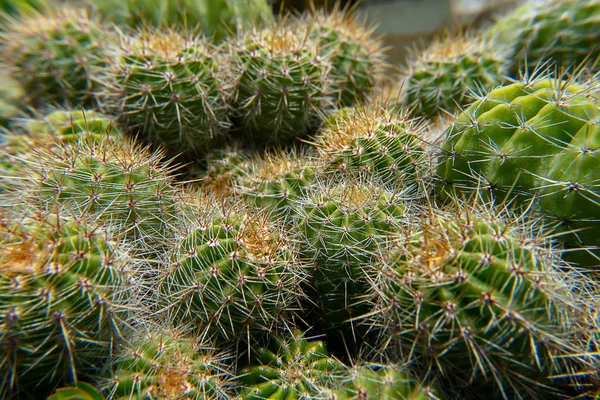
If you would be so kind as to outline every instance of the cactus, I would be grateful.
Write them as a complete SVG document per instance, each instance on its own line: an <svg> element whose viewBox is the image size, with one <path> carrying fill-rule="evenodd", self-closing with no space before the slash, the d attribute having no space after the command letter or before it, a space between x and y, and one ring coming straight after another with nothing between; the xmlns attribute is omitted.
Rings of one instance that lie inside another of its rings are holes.
<svg viewBox="0 0 600 400"><path fill-rule="evenodd" d="M75 382L88 374L94 374L108 359L112 348L120 339L125 328L128 312L127 301L126 270L130 265L126 250L110 228L93 225L86 215L69 215L61 208L55 212L2 213L0 221L0 262L2 266L0 273L0 323L2 327L0 335L0 369L1 373L0 390L3 397L49 394L57 385Z"/></svg>
<svg viewBox="0 0 600 400"><path fill-rule="evenodd" d="M102 79L104 88L100 97L103 108L121 117L123 124L127 129L147 134L150 141L164 146L173 154L187 151L193 155L207 150L214 145L216 140L224 136L230 127L226 85L226 78L222 73L216 49L204 39L194 36L186 37L172 30L163 31L149 29L138 32L133 36L121 36L121 49L115 56L116 61L106 72Z"/></svg>
<svg viewBox="0 0 600 400"><path fill-rule="evenodd" d="M374 175L382 180L397 184L401 182L410 183L424 174L425 158L424 143L421 138L423 130L421 125L400 113L391 112L382 105L373 104L354 108L341 109L326 120L314 143L321 158L329 171L339 171L351 175Z"/></svg>
<svg viewBox="0 0 600 400"><path fill-rule="evenodd" d="M421 222L409 226L395 239L396 249L383 251L368 273L373 276L371 293L375 297L372 325L381 328L381 346L395 357L420 370L432 369L457 390L480 391L490 398L538 398L544 394L558 395L559 387L549 377L570 370L578 362L573 355L585 352L573 341L585 311L566 273L561 272L557 257L542 238L526 235L531 228L525 219L515 220L486 208L473 209L453 204L458 210L456 214L441 209L421 217Z"/></svg>
<svg viewBox="0 0 600 400"><path fill-rule="evenodd" d="M147 241L164 236L164 230L173 215L174 205L174 197L172 179L169 175L172 168L159 164L162 154L158 153L149 153L147 149L135 144L129 144L110 141L95 142L83 141L77 145L59 144L55 150L32 149L30 158L22 159L24 165L19 171L15 171L15 179L5 178L15 186L15 194L18 198L12 201L19 202L24 196L30 202L39 204L50 209L56 204L70 205L88 212L100 214L97 218L119 224L127 237L137 237Z"/></svg>
<svg viewBox="0 0 600 400"><path fill-rule="evenodd" d="M106 56L105 47L110 38L101 25L81 9L59 8L45 10L48 15L35 12L10 20L1 36L4 60L13 68L13 75L23 86L27 102L36 107L51 104L79 107L91 107L95 105L94 92L98 89L94 77L98 69L104 65Z"/></svg>
<svg viewBox="0 0 600 400"><path fill-rule="evenodd" d="M23 89L19 82L12 78L10 73L10 69L0 67L0 128L6 128L10 126L15 118L19 116L19 107L23 102L24 94Z"/></svg>
<svg viewBox="0 0 600 400"><path fill-rule="evenodd" d="M304 134L318 122L321 110L329 106L329 99L327 95L329 88L329 64L319 57L317 45L308 36L307 28L303 26L289 26L279 23L278 25L260 30L254 29L239 36L231 46L233 75L236 76L234 95L236 114L245 133L258 143L284 143Z"/></svg>
<svg viewBox="0 0 600 400"><path fill-rule="evenodd" d="M164 277L160 283L160 292L170 317L178 324L196 324L205 335L217 334L220 339L228 342L246 340L248 344L285 322L292 320L303 296L299 286L306 278L306 266L297 259L297 255L286 233L278 223L270 220L270 215L266 210L254 209L231 199L217 199L212 196L206 195L196 200L197 204L188 205L191 209L185 213L190 222L185 225L181 240L175 244L169 255L170 266L164 269Z"/></svg>
<svg viewBox="0 0 600 400"><path fill-rule="evenodd" d="M71 386L57 389L55 393L47 399L49 400L104 400L104 397L92 386L86 383L82 382L78 382L75 386Z"/></svg>
<svg viewBox="0 0 600 400"><path fill-rule="evenodd" d="M484 190L490 192L500 201L519 195L517 205L527 204L527 200L535 195L539 209L549 220L560 222L565 232L582 231L563 235L559 239L570 245L600 246L600 225L597 220L600 213L600 176L596 167L600 161L600 153L596 152L600 138L600 99L594 91L594 82L577 82L573 80L548 79L540 77L529 81L518 82L492 90L465 110L447 132L438 172L446 185L458 191Z"/></svg>
<svg viewBox="0 0 600 400"><path fill-rule="evenodd" d="M363 365L356 366L349 370L342 386L342 389L336 390L334 395L329 398L332 400L434 400L438 399L432 389L418 384L418 382L411 378L403 371L401 366L389 365Z"/></svg>
<svg viewBox="0 0 600 400"><path fill-rule="evenodd" d="M273 337L267 347L262 347L257 350L251 365L242 369L239 374L239 380L247 389L241 393L240 399L244 400L273 399L296 399L303 398L319 399L318 394L324 389L340 381L345 370L344 365L336 359L329 356L324 342L319 340L311 340L298 331L293 331L286 335Z"/></svg>
<svg viewBox="0 0 600 400"><path fill-rule="evenodd" d="M494 42L496 46L506 47L512 54L509 72L514 77L518 77L522 67L528 74L540 68L544 63L550 62L567 67L577 67L587 62L596 71L600 71L600 48L597 44L600 40L600 6L596 0L552 0L537 2L531 1L496 22L484 35Z"/></svg>
<svg viewBox="0 0 600 400"><path fill-rule="evenodd" d="M436 38L425 51L413 51L410 55L403 73L405 81L405 100L408 106L412 109L415 116L424 117L430 117L443 112L453 113L470 102L473 95L483 90L494 88L505 80L504 76L508 71L508 58L505 50L498 50L487 41L468 33L464 34L454 35L448 33L440 38Z"/></svg>
<svg viewBox="0 0 600 400"><path fill-rule="evenodd" d="M234 183L238 176L243 173L244 165L248 162L250 157L249 152L238 144L234 144L210 152L205 156L206 169L197 174L201 177L200 185L204 191L214 193L220 196L232 195L235 192Z"/></svg>
<svg viewBox="0 0 600 400"><path fill-rule="evenodd" d="M345 107L361 101L365 100L372 90L381 79L386 66L381 40L373 37L373 28L368 28L362 25L355 16L346 10L342 11L337 8L333 11L327 14L320 12L299 20L299 24L309 24L311 38L318 44L321 56L330 60L332 65L331 74L333 83L331 89L336 95L338 105Z"/></svg>
<svg viewBox="0 0 600 400"><path fill-rule="evenodd" d="M227 356L220 353L198 340L175 330L164 328L151 328L144 332L139 332L130 345L123 345L119 355L112 364L112 376L103 383L104 391L111 400L178 399L202 400L231 398L228 394L232 380L226 364Z"/></svg>

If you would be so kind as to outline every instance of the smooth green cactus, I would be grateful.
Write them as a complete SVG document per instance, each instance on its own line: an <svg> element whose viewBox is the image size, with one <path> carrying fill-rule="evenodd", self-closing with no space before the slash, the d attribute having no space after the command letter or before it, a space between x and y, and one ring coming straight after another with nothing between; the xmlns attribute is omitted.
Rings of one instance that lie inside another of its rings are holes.
<svg viewBox="0 0 600 400"><path fill-rule="evenodd" d="M95 74L106 62L106 45L110 41L110 37L99 23L92 18L82 8L58 8L45 10L47 14L35 13L28 14L10 21L1 36L4 59L13 69L13 76L22 83L27 102L38 108L46 104L79 107L90 107L95 105L94 94L98 87L95 81Z"/></svg>
<svg viewBox="0 0 600 400"><path fill-rule="evenodd" d="M251 365L244 368L239 372L240 383L247 388L238 399L244 400L275 399L280 400L303 399L321 399L318 394L328 387L340 382L345 371L344 365L336 359L329 356L324 342L319 340L311 340L298 331L294 331L285 335L272 337L267 347L262 347L256 350Z"/></svg>
<svg viewBox="0 0 600 400"><path fill-rule="evenodd" d="M600 225L597 220L600 213L600 153L597 149L600 144L600 99L594 91L595 83L537 78L500 87L487 93L463 112L447 132L437 172L445 185L442 191L486 191L494 195L498 201L517 196L516 205L526 204L530 198L536 196L538 208L548 220L558 222L566 232L580 231L557 238L570 245L600 246Z"/></svg>
<svg viewBox="0 0 600 400"><path fill-rule="evenodd" d="M381 79L386 66L382 42L373 35L374 29L369 29L358 21L357 17L348 12L337 9L327 14L322 12L300 19L298 23L309 25L311 38L318 44L321 56L330 60L332 67L330 71L332 82L331 90L337 98L338 105L344 107L365 100L372 90Z"/></svg>
<svg viewBox="0 0 600 400"><path fill-rule="evenodd" d="M112 400L150 400L169 399L213 400L231 398L228 394L233 378L229 372L226 363L227 356L217 352L197 339L182 334L171 329L155 328L137 334L130 344L121 346L120 353L111 366L112 374L104 383L104 393Z"/></svg>
<svg viewBox="0 0 600 400"><path fill-rule="evenodd" d="M74 386L65 387L57 389L55 393L47 399L49 400L104 400L104 396L97 391L94 387L89 384L83 382L79 382Z"/></svg>
<svg viewBox="0 0 600 400"><path fill-rule="evenodd" d="M560 390L550 377L572 370L576 355L586 352L574 339L585 314L584 306L576 295L566 273L559 270L558 258L542 238L527 236L529 229L525 220L510 220L494 213L492 209L470 210L455 203L449 208L459 208L457 214L440 209L422 217L420 222L410 225L396 238L394 250L383 250L370 271L374 304L371 323L381 329L381 345L394 356L420 370L430 368L445 379L457 392L477 390L492 398L539 398L544 395L558 395Z"/></svg>
<svg viewBox="0 0 600 400"><path fill-rule="evenodd" d="M126 251L113 230L92 224L93 217L69 215L64 207L55 213L25 213L13 215L2 213L0 221L0 324L0 369L1 373L0 392L3 398L14 396L43 396L60 385L71 383L96 372L109 358L113 347L120 339L127 325L126 320L128 315L126 273L131 264Z"/></svg>
<svg viewBox="0 0 600 400"><path fill-rule="evenodd" d="M148 136L149 141L164 146L172 153L188 152L190 156L207 150L229 131L229 109L227 105L226 77L222 75L223 70L220 66L216 49L204 39L192 36L186 37L172 30L159 30L147 29L130 36L122 36L120 49L115 56L114 65L107 69L102 81L105 87L99 97L103 108L120 117L124 126L135 133Z"/></svg>
<svg viewBox="0 0 600 400"><path fill-rule="evenodd" d="M134 144L107 141L97 142L84 141L74 145L63 144L52 150L33 149L29 152L34 156L23 160L23 167L14 173L14 179L7 177L9 183L14 181L16 202L20 201L24 192L31 202L51 209L56 204L70 205L76 208L99 214L98 218L120 225L126 236L149 240L165 236L164 230L173 215L175 199L172 178L169 174L171 167L160 164L162 154L149 152L147 148Z"/></svg>
<svg viewBox="0 0 600 400"><path fill-rule="evenodd" d="M317 44L310 39L305 25L289 26L281 23L276 26L263 29L248 31L238 37L232 44L232 74L236 76L234 96L236 113L245 134L255 141L261 143L284 143L304 134L317 123L324 108L328 108L330 99L326 97L329 89L329 64L320 58Z"/></svg>
<svg viewBox="0 0 600 400"><path fill-rule="evenodd" d="M559 66L572 67L578 67L584 63L588 63L596 71L600 71L600 48L597 44L600 40L600 4L595 0L552 0L548 1L532 1L518 8L499 20L483 35L496 45L505 47L512 53L510 70L511 76L518 77L521 69L529 73L542 67L544 63L555 63Z"/></svg>
<svg viewBox="0 0 600 400"><path fill-rule="evenodd" d="M231 199L220 199L207 195L200 199L198 204L185 213L190 222L182 233L182 238L168 255L171 265L160 268L165 276L160 283L160 293L165 302L165 309L177 324L195 324L208 335L216 334L225 341L238 340L252 342L283 323L292 320L301 306L300 300L304 297L300 286L306 279L306 266L299 259L291 241L279 223L270 219L270 214L263 209L254 209Z"/></svg>
<svg viewBox="0 0 600 400"><path fill-rule="evenodd" d="M408 60L403 75L405 80L404 95L407 106L411 108L415 116L422 117L431 117L444 112L452 113L471 102L474 95L484 90L494 88L505 80L505 75L508 71L508 64L507 51L495 48L490 42L471 34L462 34L456 35L446 34L440 38L436 38L425 51L413 51Z"/></svg>
<svg viewBox="0 0 600 400"><path fill-rule="evenodd" d="M422 125L400 113L391 112L381 105L370 104L354 108L344 108L333 114L327 119L314 142L317 152L329 171L339 171L349 175L373 175L385 181L395 183L404 182L408 184L416 180L426 172L425 142L422 138Z"/></svg>

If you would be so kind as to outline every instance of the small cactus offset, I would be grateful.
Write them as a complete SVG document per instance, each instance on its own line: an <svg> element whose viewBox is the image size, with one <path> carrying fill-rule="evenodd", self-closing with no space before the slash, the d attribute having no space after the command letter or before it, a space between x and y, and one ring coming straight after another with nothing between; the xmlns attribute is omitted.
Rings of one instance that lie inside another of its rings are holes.
<svg viewBox="0 0 600 400"><path fill-rule="evenodd" d="M111 37L103 26L82 9L65 8L47 9L44 14L37 12L30 13L14 19L6 26L6 31L1 33L2 52L4 60L14 67L12 74L23 86L27 102L36 107L41 107L47 104L80 107L94 106L95 100L94 95L98 88L95 78L98 70L106 63L106 46Z"/></svg>
<svg viewBox="0 0 600 400"><path fill-rule="evenodd" d="M338 105L342 107L350 106L358 102L365 100L372 90L381 80L386 67L385 59L381 40L373 36L374 28L369 28L360 23L357 17L348 12L343 12L337 9L328 14L322 12L309 16L307 21L301 19L301 24L309 24L311 38L317 43L321 56L330 60L331 66L330 74L332 78L331 90L336 98Z"/></svg>
<svg viewBox="0 0 600 400"><path fill-rule="evenodd" d="M171 30L146 29L136 33L132 36L122 35L120 48L114 56L114 64L107 68L102 78L104 89L99 98L103 108L120 116L120 120L126 128L135 134L144 135L152 142L163 146L172 153L188 152L187 157L206 151L228 132L230 127L227 100L227 78L223 74L216 48L201 37L183 35Z"/></svg>
<svg viewBox="0 0 600 400"><path fill-rule="evenodd" d="M200 178L200 186L205 191L225 196L235 193L234 185L236 180L243 172L244 166L249 162L251 153L238 144L233 144L225 147L216 149L212 151L205 156L205 169L200 172L195 171Z"/></svg>
<svg viewBox="0 0 600 400"><path fill-rule="evenodd" d="M118 343L127 327L126 320L128 316L126 275L129 262L127 252L110 229L92 224L93 217L69 215L63 207L57 212L43 212L20 215L3 212L0 221L0 239L2 243L0 254L0 321L2 328L0 335L0 369L1 373L0 390L3 399L25 393L48 393L58 385L72 383L96 371L107 361L114 345Z"/></svg>
<svg viewBox="0 0 600 400"><path fill-rule="evenodd" d="M258 349L250 365L242 369L239 373L239 380L247 389L243 391L239 398L240 400L279 399L297 399L301 398L324 399L328 398L319 396L323 391L341 381L346 368L341 362L330 356L323 341L309 338L297 330L284 335L273 337L268 345Z"/></svg>
<svg viewBox="0 0 600 400"><path fill-rule="evenodd" d="M186 217L190 223L184 225L181 239L175 243L166 261L171 265L159 267L164 276L159 284L161 297L165 303L165 311L178 325L197 325L205 335L216 335L223 341L246 341L249 345L268 332L293 319L301 307L300 301L304 298L300 285L306 280L306 266L299 258L288 235L278 221L272 221L267 210L253 208L232 199L219 199L207 195L195 205L187 204Z"/></svg>
<svg viewBox="0 0 600 400"><path fill-rule="evenodd" d="M448 33L433 42L426 50L419 52L413 50L403 73L405 81L405 103L412 109L415 116L424 117L432 117L441 113L452 113L471 102L474 95L484 90L494 88L505 80L505 75L508 71L508 52L504 50L498 50L488 41L469 33L454 35Z"/></svg>
<svg viewBox="0 0 600 400"><path fill-rule="evenodd" d="M320 56L317 44L310 38L308 30L305 26L292 26L281 23L261 30L255 29L244 32L232 44L232 73L235 77L234 104L236 116L239 120L244 135L260 143L274 143L285 144L304 134L319 122L320 112L330 106L331 99L327 96L330 90L329 63Z"/></svg>
<svg viewBox="0 0 600 400"><path fill-rule="evenodd" d="M95 388L89 384L82 382L78 382L77 385L60 388L51 396L47 400L105 400L104 396L99 392Z"/></svg>

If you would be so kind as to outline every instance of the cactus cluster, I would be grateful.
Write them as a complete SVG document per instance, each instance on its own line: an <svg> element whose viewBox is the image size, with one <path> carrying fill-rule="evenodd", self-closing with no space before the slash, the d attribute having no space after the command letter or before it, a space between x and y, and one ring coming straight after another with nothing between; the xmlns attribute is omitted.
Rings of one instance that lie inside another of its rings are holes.
<svg viewBox="0 0 600 400"><path fill-rule="evenodd" d="M0 397L4 399L176 400L341 399L595 399L600 392L600 124L600 77L597 73L598 0L545 0L497 20L491 28L446 34L422 51L414 50L401 69L388 68L383 42L348 6L336 5L325 11L274 15L266 0L46 0L0 1L0 77ZM552 63L565 64L565 70L543 68Z"/></svg>

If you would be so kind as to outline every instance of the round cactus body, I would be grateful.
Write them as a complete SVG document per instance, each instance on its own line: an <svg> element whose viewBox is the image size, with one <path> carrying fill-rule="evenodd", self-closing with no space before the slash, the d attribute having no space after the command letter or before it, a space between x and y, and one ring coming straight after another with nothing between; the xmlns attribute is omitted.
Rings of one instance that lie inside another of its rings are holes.
<svg viewBox="0 0 600 400"><path fill-rule="evenodd" d="M500 87L491 91L464 111L448 131L437 172L446 185L458 191L489 191L499 200L516 197L521 200L526 200L534 196L538 198L538 208L549 220L559 222L566 231L582 229L571 235L565 235L558 238L569 244L600 245L600 225L597 218L600 213L600 170L596 167L600 162L600 154L597 150L600 138L600 99L594 95L592 84L550 79L540 79L530 82L520 82ZM527 203L520 200L517 205Z"/></svg>
<svg viewBox="0 0 600 400"><path fill-rule="evenodd" d="M109 357L113 345L120 339L121 330L125 329L127 289L125 281L126 254L117 242L110 240L111 234L109 230L63 214L15 215L2 214L0 222L0 323L0 369L1 373L0 390L3 398L10 398L12 394L38 397L49 393L59 385L74 382L102 367Z"/></svg>
<svg viewBox="0 0 600 400"><path fill-rule="evenodd" d="M22 83L27 102L37 107L50 104L79 107L87 107L95 105L94 94L98 87L93 76L105 63L106 56L105 47L110 37L97 22L81 9L60 8L47 15L36 13L11 21L6 31L2 33L2 41L4 49L4 60L14 67L13 76Z"/></svg>
<svg viewBox="0 0 600 400"><path fill-rule="evenodd" d="M328 59L331 63L332 90L337 98L338 105L343 107L350 106L365 99L380 80L386 67L381 41L373 37L373 29L369 29L361 25L355 17L347 13L336 10L326 15L323 12L299 21L304 24L309 24L311 37L319 47L321 56Z"/></svg>
<svg viewBox="0 0 600 400"><path fill-rule="evenodd" d="M379 177L384 181L396 183L403 182L409 182L418 176L421 168L426 164L425 157L424 143L420 137L422 131L418 124L403 115L393 113L380 106L374 105L356 108L345 108L330 116L323 126L314 144L321 158L324 162L327 170L338 171L352 175L371 175Z"/></svg>
<svg viewBox="0 0 600 400"><path fill-rule="evenodd" d="M103 78L104 92L100 97L103 107L119 116L124 126L136 133L146 134L151 142L162 145L172 153L187 152L191 155L208 150L216 141L227 133L230 126L225 80L217 58L216 49L204 39L197 37L185 37L173 31L146 30L121 39L121 50L115 55L116 61Z"/></svg>
<svg viewBox="0 0 600 400"><path fill-rule="evenodd" d="M10 126L14 118L18 117L20 112L19 107L23 102L24 96L24 92L21 84L11 76L9 69L0 67L0 127L6 128Z"/></svg>
<svg viewBox="0 0 600 400"><path fill-rule="evenodd" d="M272 338L268 346L259 348L254 355L251 365L242 369L239 374L241 384L248 388L241 394L240 399L244 400L275 399L288 400L305 398L320 399L319 394L328 387L341 381L345 368L341 362L334 358L330 357L323 341L306 339L298 330L284 336L276 336Z"/></svg>
<svg viewBox="0 0 600 400"><path fill-rule="evenodd" d="M547 1L529 2L503 18L499 19L484 35L497 45L506 47L512 51L512 63L509 70L512 76L518 77L520 70L526 67L525 72L530 73L536 69L541 67L543 63L555 63L559 66L577 67L585 63L590 64L595 71L600 71L600 64L597 59L600 55L600 48L597 44L600 40L600 4L595 0L553 0Z"/></svg>
<svg viewBox="0 0 600 400"><path fill-rule="evenodd" d="M133 339L131 344L123 346L119 355L112 364L112 375L104 384L104 391L111 400L149 400L172 399L208 400L229 399L227 392L232 380L225 364L225 357L192 337L188 337L170 329L154 329Z"/></svg>
<svg viewBox="0 0 600 400"><path fill-rule="evenodd" d="M424 51L418 53L414 52L410 58L404 76L406 80L405 87L406 104L412 108L415 115L421 117L430 117L443 112L451 113L471 102L473 95L485 89L490 89L497 86L505 80L504 76L507 72L508 62L506 51L498 51L488 42L477 37L447 35L441 39L437 39Z"/></svg>
<svg viewBox="0 0 600 400"><path fill-rule="evenodd" d="M234 145L223 148L214 150L207 154L205 158L206 168L203 172L199 174L201 178L201 187L206 191L219 195L229 195L235 192L234 183L238 176L242 175L245 164L250 160L249 152L237 145Z"/></svg>
<svg viewBox="0 0 600 400"><path fill-rule="evenodd" d="M372 293L376 296L374 325L382 328L381 342L396 356L420 368L432 368L451 381L456 390L481 390L492 398L538 398L557 389L549 377L569 370L570 356L583 352L573 339L584 312L582 306L565 279L566 275L557 269L557 258L539 244L540 239L529 238L520 232L523 226L509 223L491 214L465 213L458 215L439 210L435 214L410 227L396 241L396 250L381 252L385 255L374 264Z"/></svg>
<svg viewBox="0 0 600 400"><path fill-rule="evenodd" d="M150 154L148 150L137 145L108 141L100 142L82 142L76 145L57 145L57 149L51 150L35 149L31 150L35 157L26 160L22 171L16 171L17 196L24 184L24 191L29 194L32 202L42 204L50 209L56 204L70 205L78 209L99 213L99 218L120 225L126 236L136 236L146 240L164 236L164 228L171 218L174 205L172 179L169 175L169 167L159 165L161 154ZM24 173L27 179L19 179Z"/></svg>
<svg viewBox="0 0 600 400"><path fill-rule="evenodd" d="M316 43L309 39L306 28L280 25L260 30L249 31L239 37L232 47L233 61L233 73L236 77L234 98L236 113L246 134L259 143L284 143L304 134L317 122L324 107L329 107L327 95L330 80L326 77L330 67L319 55Z"/></svg>
<svg viewBox="0 0 600 400"><path fill-rule="evenodd" d="M250 209L229 199L215 199L208 196L185 231L183 238L175 247L170 255L172 264L160 285L160 292L169 306L168 310L177 324L195 324L208 334L216 334L225 341L256 339L283 322L292 318L299 309L302 295L300 285L305 279L306 273L305 266L299 261L290 241L281 227L270 219L269 214L263 210Z"/></svg>

